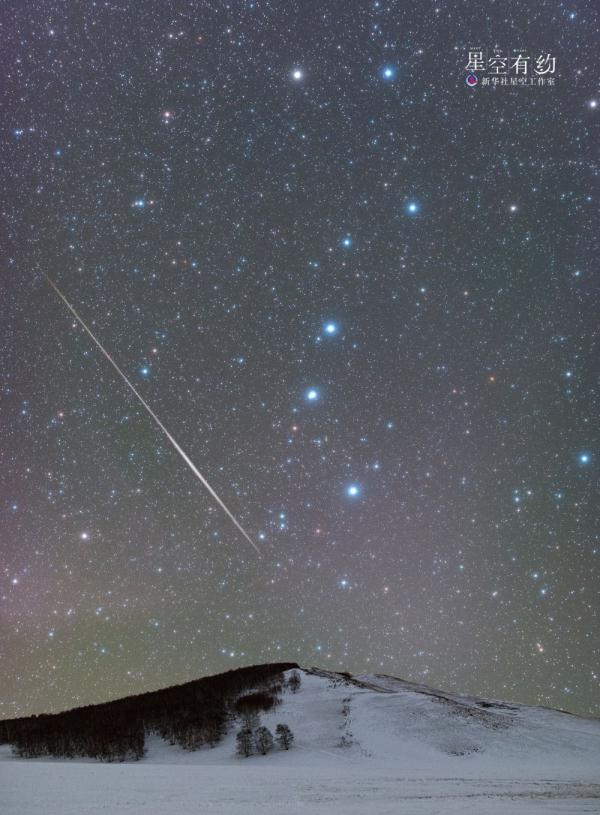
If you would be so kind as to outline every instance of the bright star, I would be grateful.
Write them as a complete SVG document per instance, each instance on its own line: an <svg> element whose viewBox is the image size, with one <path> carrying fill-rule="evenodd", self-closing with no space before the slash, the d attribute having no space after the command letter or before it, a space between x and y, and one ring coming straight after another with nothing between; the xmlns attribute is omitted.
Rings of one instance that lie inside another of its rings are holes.
<svg viewBox="0 0 600 815"><path fill-rule="evenodd" d="M396 78L397 74L397 67L395 66L389 65L384 67L381 71L381 75L385 81L391 81Z"/></svg>
<svg viewBox="0 0 600 815"><path fill-rule="evenodd" d="M299 81L303 79L304 78L304 74L302 70L298 68L292 72L292 77L295 81Z"/></svg>
<svg viewBox="0 0 600 815"><path fill-rule="evenodd" d="M326 334L331 335L329 336L336 334L338 330L338 328L337 324L333 322L330 322L325 324L324 329Z"/></svg>
<svg viewBox="0 0 600 815"><path fill-rule="evenodd" d="M80 535L81 540L88 540L90 536L88 532L82 532Z"/></svg>
<svg viewBox="0 0 600 815"><path fill-rule="evenodd" d="M587 453L588 452L584 452L579 454L578 458L580 463L584 465L588 464L590 462L591 458L591 454Z"/></svg>
<svg viewBox="0 0 600 815"><path fill-rule="evenodd" d="M317 389L312 388L306 391L306 399L309 401L314 401L318 400L319 396L319 393Z"/></svg>
<svg viewBox="0 0 600 815"><path fill-rule="evenodd" d="M352 238L349 236L344 237L341 242L343 247L348 248L352 247Z"/></svg>
<svg viewBox="0 0 600 815"><path fill-rule="evenodd" d="M411 201L406 204L406 212L411 215L414 215L418 213L420 209L419 203L415 201Z"/></svg>
<svg viewBox="0 0 600 815"><path fill-rule="evenodd" d="M592 109L593 109L597 108L598 104L598 101L595 99L593 99L588 102L588 107Z"/></svg>
<svg viewBox="0 0 600 815"><path fill-rule="evenodd" d="M360 494L360 490L359 486L355 484L351 484L346 488L346 492L348 496L353 498L358 496Z"/></svg>
<svg viewBox="0 0 600 815"><path fill-rule="evenodd" d="M140 374L145 377L149 375L150 373L150 369L146 366L140 368Z"/></svg>

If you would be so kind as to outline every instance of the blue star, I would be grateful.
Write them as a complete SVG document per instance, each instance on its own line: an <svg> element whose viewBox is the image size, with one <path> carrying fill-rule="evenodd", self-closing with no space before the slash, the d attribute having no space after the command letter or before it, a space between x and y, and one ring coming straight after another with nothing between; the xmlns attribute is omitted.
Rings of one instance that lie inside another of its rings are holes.
<svg viewBox="0 0 600 815"><path fill-rule="evenodd" d="M145 200L143 199L138 199L134 201L133 206L136 208L143 209L145 206Z"/></svg>
<svg viewBox="0 0 600 815"><path fill-rule="evenodd" d="M381 75L384 81L391 82L396 78L398 71L397 67L393 65L385 65L381 70Z"/></svg>
<svg viewBox="0 0 600 815"><path fill-rule="evenodd" d="M341 241L341 245L345 248L349 248L351 247L353 242L351 237L349 236L345 236Z"/></svg>
<svg viewBox="0 0 600 815"><path fill-rule="evenodd" d="M324 331L328 336L332 336L338 333L338 325L333 322L329 322L324 325Z"/></svg>
<svg viewBox="0 0 600 815"><path fill-rule="evenodd" d="M589 464L591 460L591 454L587 452L583 452L579 454L578 459L580 463L580 464L585 465Z"/></svg>
<svg viewBox="0 0 600 815"><path fill-rule="evenodd" d="M405 207L405 211L410 215L417 215L420 210L420 204L416 201L409 201Z"/></svg>
<svg viewBox="0 0 600 815"><path fill-rule="evenodd" d="M145 366L144 366L140 368L140 374L145 377L149 376L150 372L150 371L149 367Z"/></svg>
<svg viewBox="0 0 600 815"><path fill-rule="evenodd" d="M307 390L305 395L307 400L313 402L318 400L319 398L319 391L315 388L311 388Z"/></svg>
<svg viewBox="0 0 600 815"><path fill-rule="evenodd" d="M354 498L358 497L360 494L360 487L356 484L349 484L346 489L346 493L349 497Z"/></svg>

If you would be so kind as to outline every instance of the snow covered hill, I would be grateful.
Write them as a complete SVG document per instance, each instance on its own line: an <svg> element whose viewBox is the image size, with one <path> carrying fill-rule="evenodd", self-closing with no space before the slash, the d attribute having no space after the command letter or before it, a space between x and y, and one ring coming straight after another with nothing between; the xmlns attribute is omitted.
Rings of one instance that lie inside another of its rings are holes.
<svg viewBox="0 0 600 815"><path fill-rule="evenodd" d="M549 709L455 695L381 675L351 677L318 669L300 670L301 686L295 694L285 684L280 704L260 716L260 723L274 732L278 723L287 723L296 737L292 748L244 758L236 755L235 735L240 723L232 723L226 736L215 746L189 753L152 735L146 740L147 753L142 762L112 765L91 761L19 760L4 746L0 754L0 781L6 813L60 815L103 812L152 815L208 811L224 815L259 810L263 813L282 813L290 808L313 813L363 813L369 815L470 812L482 813L538 811L543 802L547 812L600 812L600 722Z"/></svg>
<svg viewBox="0 0 600 815"><path fill-rule="evenodd" d="M294 748L287 753L278 750L266 756L253 756L246 761L274 764L320 764L325 754L350 765L375 763L403 770L446 766L448 771L475 766L538 770L569 767L579 773L585 766L600 779L600 722L545 708L524 706L445 693L390 677L377 675L348 678L341 674L317 669L300 670L302 684L296 694L284 689L281 704L271 711L260 714L260 723L274 731L278 722L287 723L295 736ZM189 753L153 737L148 740L146 761L203 764L238 763L242 760L235 756L235 731L234 727L217 747Z"/></svg>

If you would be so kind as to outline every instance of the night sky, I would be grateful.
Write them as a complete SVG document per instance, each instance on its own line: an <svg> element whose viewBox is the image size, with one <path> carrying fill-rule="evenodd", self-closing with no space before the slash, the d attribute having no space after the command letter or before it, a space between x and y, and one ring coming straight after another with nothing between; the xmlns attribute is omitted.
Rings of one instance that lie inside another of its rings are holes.
<svg viewBox="0 0 600 815"><path fill-rule="evenodd" d="M597 714L600 710L598 279L598 7L589 2L388 2L384 0L135 2L13 0L2 7L0 58L2 69L1 286L0 717L56 710L153 689L248 664L284 660L355 672L382 672L443 688ZM540 53L555 58L554 84L519 86L465 85L470 49L530 54L529 73ZM260 558L197 479L48 285L45 273L55 281L262 551Z"/></svg>

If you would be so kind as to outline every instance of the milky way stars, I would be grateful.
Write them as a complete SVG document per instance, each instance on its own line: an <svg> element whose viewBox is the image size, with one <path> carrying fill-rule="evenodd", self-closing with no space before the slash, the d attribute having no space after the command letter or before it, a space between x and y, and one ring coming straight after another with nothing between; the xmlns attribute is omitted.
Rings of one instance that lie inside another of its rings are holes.
<svg viewBox="0 0 600 815"><path fill-rule="evenodd" d="M465 5L451 1L438 10L413 1L324 3L266 1L177 5L172 0L82 4L76 15L50 0L37 4L12 3L3 28L2 313L2 455L0 505L1 717L56 709L140 692L245 664L282 660L360 672L382 672L444 688L600 714L598 646L598 359L597 198L598 87L597 8L588 0L573 9L518 1L500 15L492 2L480 3L465 29ZM556 84L536 87L465 85L468 49L499 44L557 56ZM137 388L260 549L260 560L212 499L47 285L44 274L55 280Z"/></svg>

